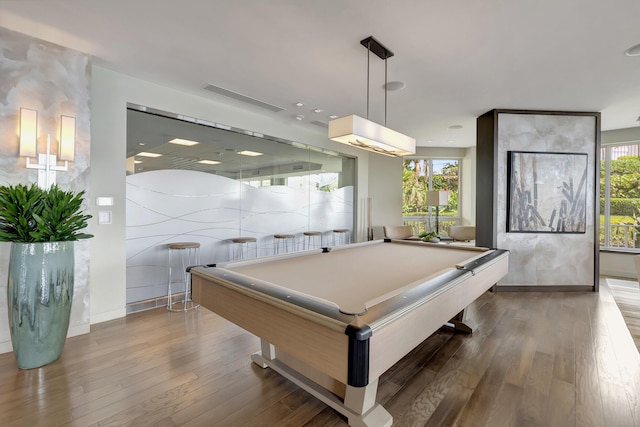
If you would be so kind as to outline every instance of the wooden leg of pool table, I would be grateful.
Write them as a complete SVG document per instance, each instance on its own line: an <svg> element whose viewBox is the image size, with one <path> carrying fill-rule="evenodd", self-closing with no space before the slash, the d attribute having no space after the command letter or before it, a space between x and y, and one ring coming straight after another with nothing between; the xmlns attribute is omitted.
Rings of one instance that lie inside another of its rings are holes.
<svg viewBox="0 0 640 427"><path fill-rule="evenodd" d="M383 406L376 402L378 379L374 380L364 387L355 387L347 386L344 401L336 395L276 358L276 351L274 346L265 340L261 340L261 352L253 354L251 358L254 363L263 368L269 367L318 399L346 417L350 426L357 427L391 427L393 419Z"/></svg>

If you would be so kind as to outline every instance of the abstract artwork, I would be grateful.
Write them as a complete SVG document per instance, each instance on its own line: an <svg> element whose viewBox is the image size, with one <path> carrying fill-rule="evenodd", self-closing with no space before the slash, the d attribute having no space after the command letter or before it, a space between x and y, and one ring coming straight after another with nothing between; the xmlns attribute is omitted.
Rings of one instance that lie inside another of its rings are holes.
<svg viewBox="0 0 640 427"><path fill-rule="evenodd" d="M509 184L507 206L507 232L542 233L586 233L587 163L587 155L582 153L554 153L509 151L508 168Z"/></svg>

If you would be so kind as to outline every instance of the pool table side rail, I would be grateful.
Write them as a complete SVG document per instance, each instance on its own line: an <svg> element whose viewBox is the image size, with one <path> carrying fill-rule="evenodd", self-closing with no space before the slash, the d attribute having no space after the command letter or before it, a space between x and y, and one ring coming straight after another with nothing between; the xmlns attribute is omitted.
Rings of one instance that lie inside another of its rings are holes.
<svg viewBox="0 0 640 427"><path fill-rule="evenodd" d="M311 312L307 310L255 291L244 289L216 276L202 274L196 269L192 269L192 299L199 304L253 334L294 356L306 364L344 384L348 384L348 355L349 338L345 333L347 324Z"/></svg>
<svg viewBox="0 0 640 427"><path fill-rule="evenodd" d="M508 273L509 253L505 251L500 251L487 262L470 271L461 270L463 276L459 276L453 281L428 297L416 302L394 317L381 318L370 324L373 330L370 345L369 377L373 379L378 377L413 349L474 301Z"/></svg>

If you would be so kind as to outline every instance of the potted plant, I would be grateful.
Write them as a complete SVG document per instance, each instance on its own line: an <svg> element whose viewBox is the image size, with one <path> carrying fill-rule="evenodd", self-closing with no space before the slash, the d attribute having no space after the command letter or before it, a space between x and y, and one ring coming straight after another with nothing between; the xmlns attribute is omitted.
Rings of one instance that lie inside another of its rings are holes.
<svg viewBox="0 0 640 427"><path fill-rule="evenodd" d="M73 294L74 274L74 241L93 236L82 232L91 216L83 213L82 206L84 192L66 192L54 186L47 189L19 184L14 186L0 186L0 241L12 242L8 274L7 295L10 329L14 353L19 367L23 369L31 369L53 362L60 357L68 329Z"/></svg>
<svg viewBox="0 0 640 427"><path fill-rule="evenodd" d="M436 232L432 231L430 232L424 232L420 234L418 236L422 241L427 242L437 243L440 242L440 238L438 236Z"/></svg>

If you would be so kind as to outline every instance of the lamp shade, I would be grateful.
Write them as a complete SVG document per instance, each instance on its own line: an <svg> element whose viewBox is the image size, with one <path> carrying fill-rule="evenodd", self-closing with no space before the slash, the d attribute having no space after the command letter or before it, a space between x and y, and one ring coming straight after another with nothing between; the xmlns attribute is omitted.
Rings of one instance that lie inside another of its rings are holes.
<svg viewBox="0 0 640 427"><path fill-rule="evenodd" d="M436 190L432 191L428 191L426 195L426 206L443 206L448 204L448 198L449 192L441 190Z"/></svg>
<svg viewBox="0 0 640 427"><path fill-rule="evenodd" d="M396 157L415 154L416 148L416 140L410 137L386 127L371 121L355 115L350 115L330 121L328 129L328 138L334 141L364 149L381 154Z"/></svg>
<svg viewBox="0 0 640 427"><path fill-rule="evenodd" d="M37 137L37 116L38 114L36 110L25 108L20 108L20 140L19 155L27 157L36 157Z"/></svg>
<svg viewBox="0 0 640 427"><path fill-rule="evenodd" d="M73 161L75 153L75 142L76 132L75 119L76 118L62 115L61 117L59 147L59 156L60 160Z"/></svg>

